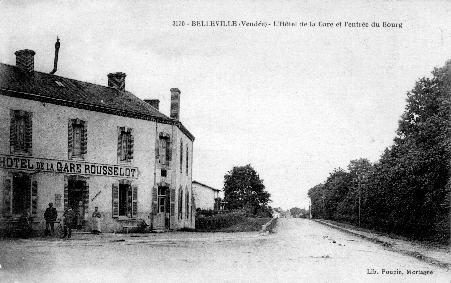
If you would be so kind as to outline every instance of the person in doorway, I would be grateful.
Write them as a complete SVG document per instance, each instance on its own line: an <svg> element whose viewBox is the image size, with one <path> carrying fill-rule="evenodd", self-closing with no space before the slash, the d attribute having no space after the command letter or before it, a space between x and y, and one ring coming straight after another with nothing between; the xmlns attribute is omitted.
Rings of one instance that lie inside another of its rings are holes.
<svg viewBox="0 0 451 283"><path fill-rule="evenodd" d="M71 232L72 226L74 222L76 216L74 211L70 208L71 207L67 208L63 215L64 219L63 221L64 225L64 233L63 238L71 238Z"/></svg>
<svg viewBox="0 0 451 283"><path fill-rule="evenodd" d="M97 234L101 233L101 215L99 211L98 212L98 207L95 207L95 210L92 215L92 233Z"/></svg>
<svg viewBox="0 0 451 283"><path fill-rule="evenodd" d="M27 237L31 236L32 230L32 220L31 215L29 209L25 209L20 217L19 221L21 230L22 237L29 238Z"/></svg>
<svg viewBox="0 0 451 283"><path fill-rule="evenodd" d="M76 226L77 230L78 230L82 229L83 223L84 209L83 202L79 200L76 213Z"/></svg>
<svg viewBox="0 0 451 283"><path fill-rule="evenodd" d="M46 227L45 234L48 235L48 234L53 235L54 233L54 222L56 221L57 217L57 212L55 208L53 207L53 203L49 203L49 205L44 214L44 216L46 223Z"/></svg>

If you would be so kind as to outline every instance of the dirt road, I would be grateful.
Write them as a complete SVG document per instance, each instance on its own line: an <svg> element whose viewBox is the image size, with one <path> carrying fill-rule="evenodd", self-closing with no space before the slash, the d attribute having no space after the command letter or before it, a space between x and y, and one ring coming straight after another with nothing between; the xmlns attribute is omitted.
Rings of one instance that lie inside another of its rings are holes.
<svg viewBox="0 0 451 283"><path fill-rule="evenodd" d="M298 219L280 219L276 233L267 235L258 233L199 233L181 232L158 234L130 235L119 235L109 234L98 237L89 235L75 235L74 239L68 241L56 240L28 240L0 241L0 282L198 282L390 282L450 282L451 272L417 260L413 258L386 250L381 246L308 220Z"/></svg>

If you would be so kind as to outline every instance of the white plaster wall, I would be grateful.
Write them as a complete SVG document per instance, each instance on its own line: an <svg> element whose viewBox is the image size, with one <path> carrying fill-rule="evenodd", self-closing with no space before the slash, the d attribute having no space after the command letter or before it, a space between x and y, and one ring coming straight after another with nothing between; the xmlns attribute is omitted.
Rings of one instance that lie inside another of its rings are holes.
<svg viewBox="0 0 451 283"><path fill-rule="evenodd" d="M215 196L215 192L212 190L201 185L194 183L193 185L192 183L194 195L195 196L196 208L198 208L208 210L213 210L215 201L214 202Z"/></svg>
<svg viewBox="0 0 451 283"><path fill-rule="evenodd" d="M117 126L124 126L134 129L134 157L132 162L126 165L138 167L139 178L133 180L132 185L138 185L138 217L146 219L151 211L151 191L154 181L155 143L155 122L111 115L102 113L11 97L0 96L0 154L10 154L9 143L10 109L18 109L33 112L33 129L32 156L38 158L56 159L67 160L68 119L77 118L87 121L87 133L88 137L87 152L84 161L96 163L117 164ZM112 222L111 213L112 208L111 201L111 185L118 177L88 176L90 200L100 191L102 191L93 203L89 205L88 215L91 215L95 204L99 206L99 210L104 217L106 223ZM50 201L54 202L54 194L59 193L63 196L64 184L64 174L50 173L36 173L35 177L38 182L38 218L43 218L43 212ZM4 178L7 170L0 169L0 187L3 187ZM0 205L2 205L3 193L0 193ZM62 213L62 206L58 211Z"/></svg>

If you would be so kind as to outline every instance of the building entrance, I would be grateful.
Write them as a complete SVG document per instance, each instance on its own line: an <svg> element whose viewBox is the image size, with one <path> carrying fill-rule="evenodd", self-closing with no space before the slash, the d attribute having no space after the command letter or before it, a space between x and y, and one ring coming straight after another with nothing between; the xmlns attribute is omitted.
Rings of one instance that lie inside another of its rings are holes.
<svg viewBox="0 0 451 283"><path fill-rule="evenodd" d="M155 229L169 229L170 227L170 213L169 208L170 210L169 199L169 188L164 186L160 186L158 187L157 198L157 213L155 219L155 224L154 222Z"/></svg>
<svg viewBox="0 0 451 283"><path fill-rule="evenodd" d="M86 180L78 178L72 177L68 179L68 207L72 208L76 215L71 227L79 229L83 228L85 223L85 214L87 213L87 209L89 198L89 193L87 184Z"/></svg>

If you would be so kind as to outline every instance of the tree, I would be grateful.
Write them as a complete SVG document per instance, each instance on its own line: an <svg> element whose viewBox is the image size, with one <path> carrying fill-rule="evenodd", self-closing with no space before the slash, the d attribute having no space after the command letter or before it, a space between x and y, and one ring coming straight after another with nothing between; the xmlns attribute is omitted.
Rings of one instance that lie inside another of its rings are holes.
<svg viewBox="0 0 451 283"><path fill-rule="evenodd" d="M263 182L257 173L250 164L243 166L236 166L224 176L224 199L228 209L232 210L235 209L244 209L254 215L258 214L259 212L266 213L270 211L268 204L270 201L270 194L265 189Z"/></svg>
<svg viewBox="0 0 451 283"><path fill-rule="evenodd" d="M407 93L407 102L405 110L401 117L393 145L385 150L379 161L372 165L366 159L352 160L348 167L349 173L339 169L334 171L325 182L310 189L308 194L312 203L312 217L343 220L355 222L358 211L356 200L361 197L362 224L369 227L419 238L430 238L449 243L450 229L449 215L450 211L451 134L451 60L443 67L434 69L432 78L422 78L417 81L413 89Z"/></svg>

